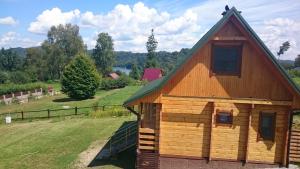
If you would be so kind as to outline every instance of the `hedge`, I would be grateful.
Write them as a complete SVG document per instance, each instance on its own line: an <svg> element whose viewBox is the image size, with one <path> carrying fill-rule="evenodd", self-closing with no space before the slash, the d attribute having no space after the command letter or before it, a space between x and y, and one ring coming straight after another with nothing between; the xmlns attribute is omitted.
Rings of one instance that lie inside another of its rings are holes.
<svg viewBox="0 0 300 169"><path fill-rule="evenodd" d="M42 88L44 92L45 91L46 91L48 87L48 85L40 82L35 82L37 83L18 84L1 84L0 87L0 95L8 94L13 93L24 91L30 91L36 89Z"/></svg>

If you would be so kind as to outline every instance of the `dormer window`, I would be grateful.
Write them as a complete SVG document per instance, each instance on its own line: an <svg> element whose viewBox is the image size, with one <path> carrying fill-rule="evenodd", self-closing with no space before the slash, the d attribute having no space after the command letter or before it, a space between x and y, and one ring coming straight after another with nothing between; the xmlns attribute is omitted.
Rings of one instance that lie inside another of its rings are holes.
<svg viewBox="0 0 300 169"><path fill-rule="evenodd" d="M212 57L211 70L214 75L222 75L239 76L241 75L241 71L242 51L242 44L233 44L227 43L229 44L224 43L226 44L213 44L212 47Z"/></svg>

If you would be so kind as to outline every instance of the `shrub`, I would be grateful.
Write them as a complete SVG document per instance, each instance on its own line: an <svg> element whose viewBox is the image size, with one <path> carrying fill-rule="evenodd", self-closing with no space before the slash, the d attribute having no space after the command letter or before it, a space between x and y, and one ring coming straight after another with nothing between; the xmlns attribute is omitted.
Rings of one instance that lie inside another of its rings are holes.
<svg viewBox="0 0 300 169"><path fill-rule="evenodd" d="M32 80L29 74L24 72L18 71L14 71L16 72L11 72L9 75L9 80L11 83L15 83L20 84L28 83L32 82Z"/></svg>
<svg viewBox="0 0 300 169"><path fill-rule="evenodd" d="M121 75L123 76L119 76L121 77L117 79L116 80L107 78L103 80L102 80L100 88L106 90L114 89L118 88L122 88L128 85L133 83L133 80L129 77L126 75Z"/></svg>
<svg viewBox="0 0 300 169"><path fill-rule="evenodd" d="M0 70L0 84L7 83L9 79L8 74L5 72L1 72Z"/></svg>
<svg viewBox="0 0 300 169"><path fill-rule="evenodd" d="M48 86L46 84L39 82L35 82L37 83L18 84L1 84L0 87L0 95L8 94L17 92L26 91L30 91L36 89L42 88L44 92L45 91L46 91Z"/></svg>
<svg viewBox="0 0 300 169"><path fill-rule="evenodd" d="M96 69L94 64L87 56L83 54L79 54L66 66L63 72L62 78L61 81L62 87L62 91L68 95L69 97L77 99L84 99L89 98L95 95L96 91L99 87L100 77Z"/></svg>
<svg viewBox="0 0 300 169"><path fill-rule="evenodd" d="M288 70L288 74L293 78L298 77L300 77L300 71L298 70Z"/></svg>

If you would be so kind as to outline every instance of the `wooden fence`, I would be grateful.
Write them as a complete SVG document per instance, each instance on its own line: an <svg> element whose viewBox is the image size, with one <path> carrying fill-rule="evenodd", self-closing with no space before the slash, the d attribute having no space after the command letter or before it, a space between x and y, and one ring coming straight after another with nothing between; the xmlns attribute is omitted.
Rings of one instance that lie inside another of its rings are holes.
<svg viewBox="0 0 300 169"><path fill-rule="evenodd" d="M300 162L300 130L292 129L291 135L290 146L290 151L289 158L291 162Z"/></svg>
<svg viewBox="0 0 300 169"><path fill-rule="evenodd" d="M63 108L57 109L53 109L35 110L23 111L8 113L4 113L0 114L0 118L2 121L4 120L6 116L10 116L12 119L13 120L22 120L26 119L43 118L49 118L54 117L63 116L80 115L85 114L89 111L86 110L89 109L93 111L98 111L96 110L105 111L110 110L114 108L120 108L120 111L128 113L130 112L121 105L102 105L100 106L78 107Z"/></svg>

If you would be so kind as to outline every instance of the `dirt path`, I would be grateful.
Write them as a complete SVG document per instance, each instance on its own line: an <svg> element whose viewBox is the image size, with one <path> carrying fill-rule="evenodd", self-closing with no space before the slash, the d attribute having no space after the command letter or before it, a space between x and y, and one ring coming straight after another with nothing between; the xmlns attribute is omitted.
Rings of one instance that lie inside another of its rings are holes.
<svg viewBox="0 0 300 169"><path fill-rule="evenodd" d="M81 152L76 160L73 164L71 168L78 169L88 169L88 167L87 167L100 151L104 145L105 143L105 141L99 142L101 141L96 141L92 143L85 151Z"/></svg>

